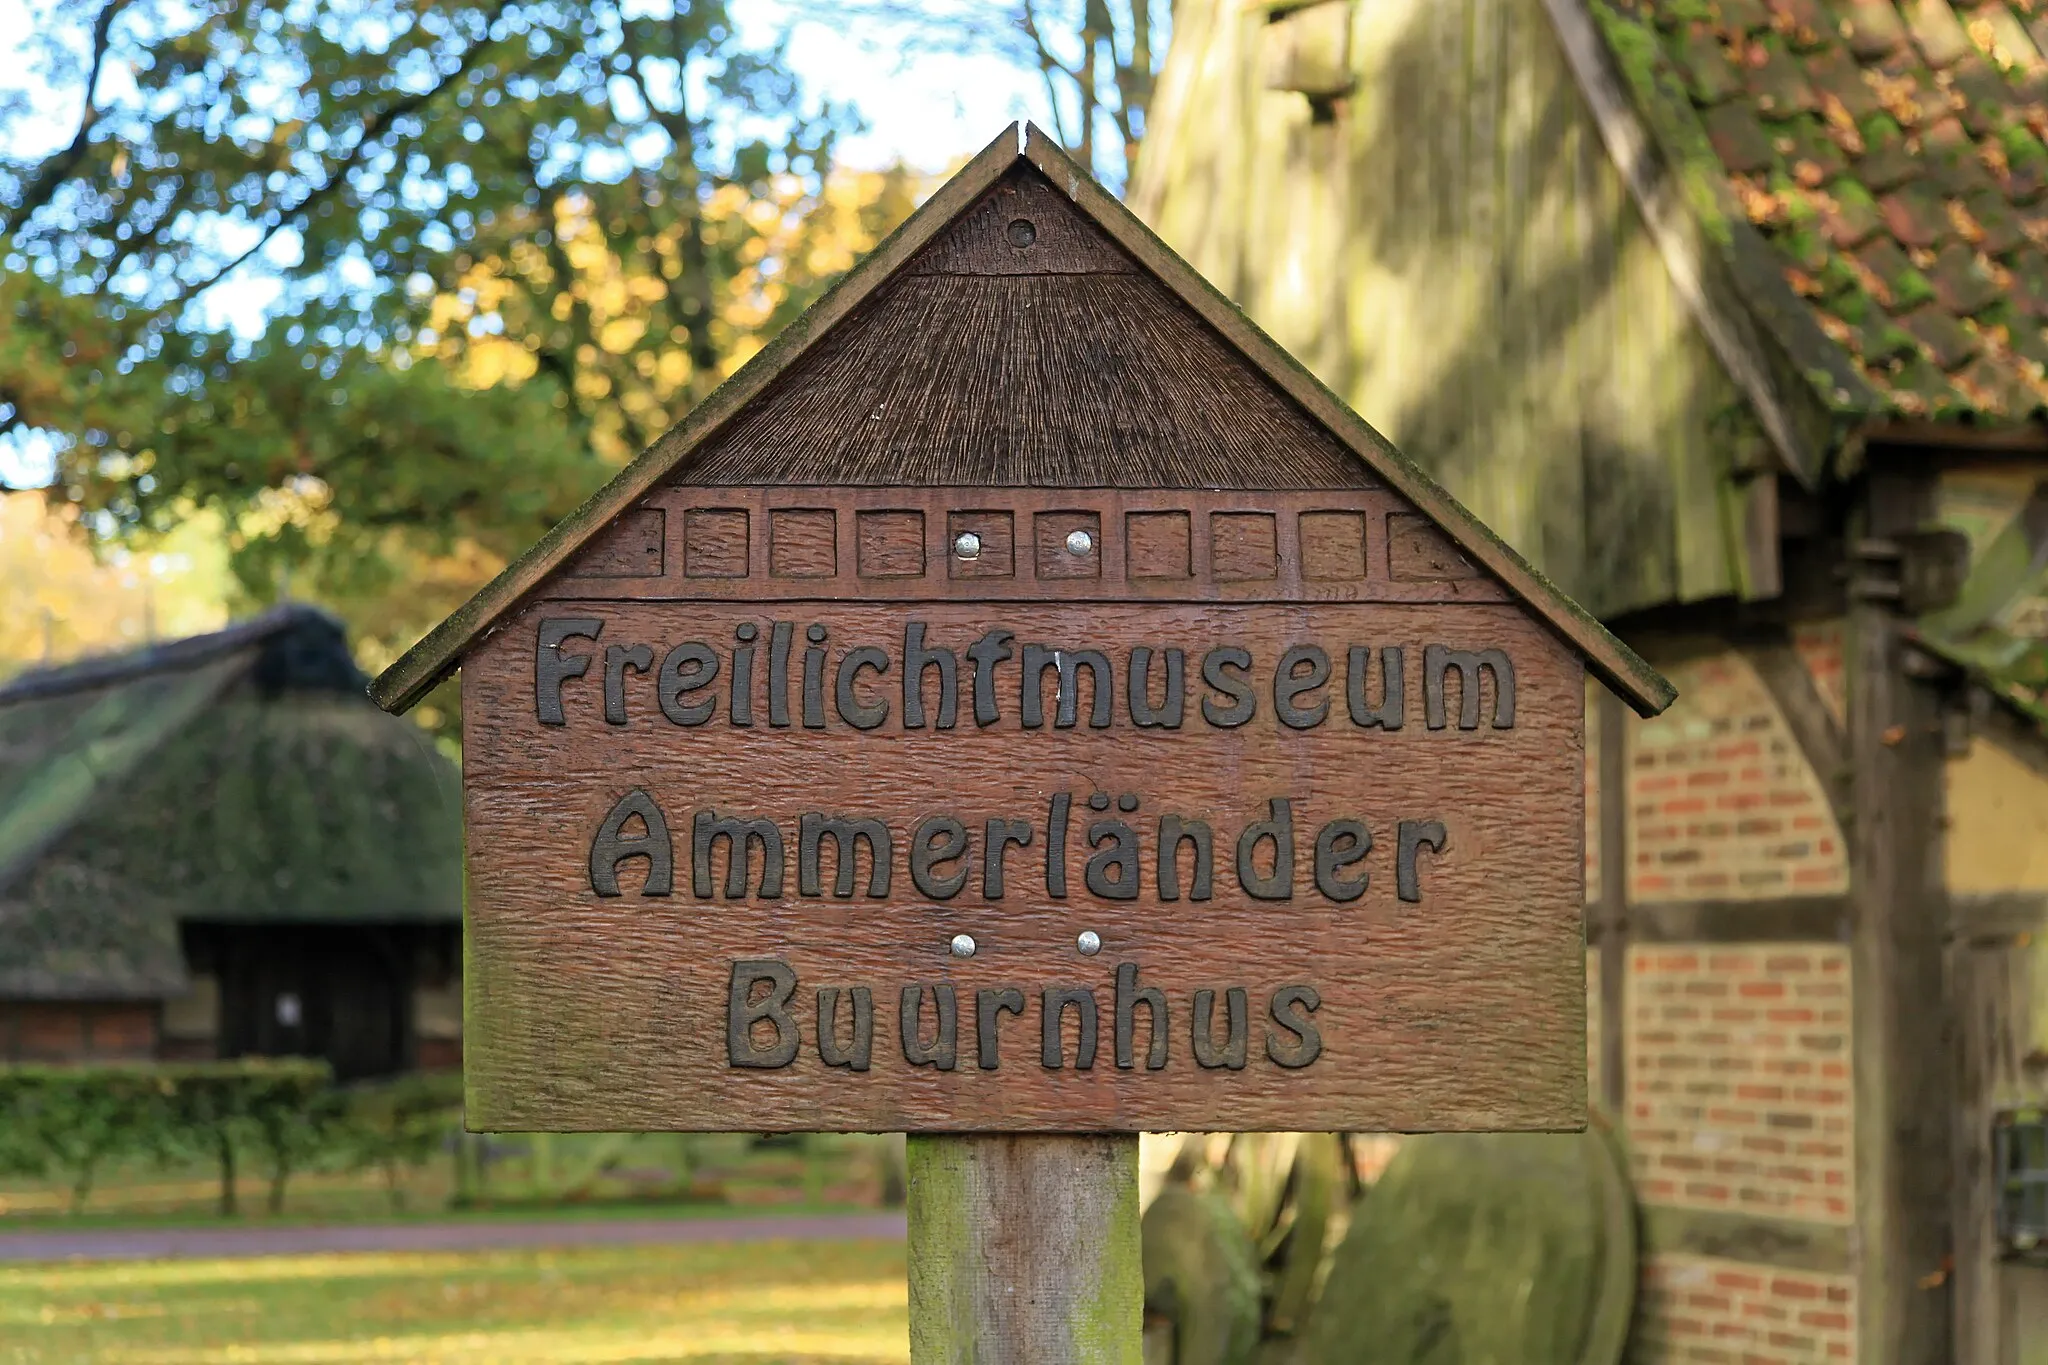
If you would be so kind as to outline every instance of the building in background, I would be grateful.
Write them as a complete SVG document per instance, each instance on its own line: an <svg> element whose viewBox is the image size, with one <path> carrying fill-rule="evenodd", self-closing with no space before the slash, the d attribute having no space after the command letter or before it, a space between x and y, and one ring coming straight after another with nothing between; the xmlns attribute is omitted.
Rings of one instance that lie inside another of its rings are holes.
<svg viewBox="0 0 2048 1365"><path fill-rule="evenodd" d="M1682 697L1666 717L1640 723L1604 694L1590 699L1587 887L1593 1091L1625 1126L1646 1235L1635 1358L2004 1362L2048 1348L2048 1133L2048 999L2048 590L2048 27L2034 4L1922 0L1183 0L1131 198L1155 227L1318 375L1673 679Z"/></svg>
<svg viewBox="0 0 2048 1365"><path fill-rule="evenodd" d="M288 606L210 634L20 675L0 686L0 1061L308 1055L327 1058L343 1078L460 1063L461 826L459 773L424 732L371 706L338 621L308 607Z"/></svg>

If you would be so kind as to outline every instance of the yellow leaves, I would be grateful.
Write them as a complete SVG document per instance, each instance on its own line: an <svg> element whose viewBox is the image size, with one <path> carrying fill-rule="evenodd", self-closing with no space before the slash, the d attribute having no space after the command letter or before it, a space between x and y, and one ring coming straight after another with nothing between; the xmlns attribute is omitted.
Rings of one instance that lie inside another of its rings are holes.
<svg viewBox="0 0 2048 1365"><path fill-rule="evenodd" d="M731 373L830 280L847 270L912 208L917 182L901 173L835 173L820 187L788 175L755 188L723 183L706 195L693 222L686 201L671 200L657 212L615 223L588 198L568 194L556 205L553 217L515 226L509 242L482 256L433 302L414 354L437 356L463 384L480 388L524 383L538 375L542 354L562 357L573 374L570 388L589 410L591 444L605 459L622 463ZM697 259L709 261L710 336L689 335L708 283L690 274ZM718 357L714 372L699 373L691 357L708 352ZM553 246L538 244L543 225L553 233Z"/></svg>
<svg viewBox="0 0 2048 1365"><path fill-rule="evenodd" d="M1750 221L1760 225L1774 222L1781 216L1785 207L1780 197L1765 186L1760 179L1738 175L1730 177L1731 189Z"/></svg>
<svg viewBox="0 0 2048 1365"><path fill-rule="evenodd" d="M640 344L648 329L648 320L643 317L617 317L603 324L597 331L597 342L602 349L616 355L625 355L631 352Z"/></svg>
<svg viewBox="0 0 2048 1365"><path fill-rule="evenodd" d="M462 381L476 388L487 388L500 383L516 386L532 378L538 367L533 354L521 344L502 338L480 338L469 343L461 373Z"/></svg>
<svg viewBox="0 0 2048 1365"><path fill-rule="evenodd" d="M216 628L226 620L227 566L218 517L193 510L181 516L178 532L97 554L72 505L51 506L40 491L0 494L0 619L14 628L0 633L0 676L43 662L60 662L83 655L131 648L159 639Z"/></svg>
<svg viewBox="0 0 2048 1365"><path fill-rule="evenodd" d="M1863 77L1885 109L1902 128L1910 128L1918 124L1923 116L1923 109L1916 96L1921 92L1918 83L1911 73L1891 76L1875 69L1864 69Z"/></svg>
<svg viewBox="0 0 2048 1365"><path fill-rule="evenodd" d="M1973 245L1981 244L1985 240L1986 234L1984 229L1961 199L1949 199L1946 204L1948 216L1952 225L1964 240Z"/></svg>
<svg viewBox="0 0 2048 1365"><path fill-rule="evenodd" d="M280 486L261 489L235 519L229 531L230 544L244 544L276 537L288 527L298 530L312 544L326 543L339 524L339 515L332 509L332 488L321 479L308 475L299 475Z"/></svg>

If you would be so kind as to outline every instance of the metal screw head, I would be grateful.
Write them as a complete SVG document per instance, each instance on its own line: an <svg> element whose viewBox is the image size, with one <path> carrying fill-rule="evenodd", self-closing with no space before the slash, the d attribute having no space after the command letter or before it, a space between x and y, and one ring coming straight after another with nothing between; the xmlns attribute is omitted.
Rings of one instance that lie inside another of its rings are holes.
<svg viewBox="0 0 2048 1365"><path fill-rule="evenodd" d="M1079 934L1077 940L1077 948L1083 956L1093 956L1099 953L1102 945L1100 937L1095 931L1087 930Z"/></svg>
<svg viewBox="0 0 2048 1365"><path fill-rule="evenodd" d="M981 538L973 531L964 531L957 536L953 544L954 553L961 559L970 560L977 559L983 548Z"/></svg>
<svg viewBox="0 0 2048 1365"><path fill-rule="evenodd" d="M1065 539L1066 550L1076 555L1086 555L1094 548L1093 536L1086 529L1077 529L1070 532Z"/></svg>
<svg viewBox="0 0 2048 1365"><path fill-rule="evenodd" d="M975 955L977 948L976 940L969 934L962 933L954 935L950 942L950 950L953 955L960 958L969 958Z"/></svg>

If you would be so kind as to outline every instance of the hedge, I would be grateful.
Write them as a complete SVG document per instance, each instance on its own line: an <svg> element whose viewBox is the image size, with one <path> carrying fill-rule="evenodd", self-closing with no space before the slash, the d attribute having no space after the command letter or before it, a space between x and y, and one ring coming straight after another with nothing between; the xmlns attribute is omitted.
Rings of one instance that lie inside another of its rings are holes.
<svg viewBox="0 0 2048 1365"><path fill-rule="evenodd" d="M460 1102L460 1076L418 1075L364 1085L337 1087L326 1063L294 1059L245 1059L225 1062L0 1066L0 1171L66 1182L74 1213L84 1207L98 1172L109 1159L213 1160L220 1170L220 1212L236 1213L236 1176L247 1154L260 1161L268 1179L268 1205L280 1211L292 1172L316 1161L382 1169L396 1198L399 1168L425 1161L454 1126Z"/></svg>

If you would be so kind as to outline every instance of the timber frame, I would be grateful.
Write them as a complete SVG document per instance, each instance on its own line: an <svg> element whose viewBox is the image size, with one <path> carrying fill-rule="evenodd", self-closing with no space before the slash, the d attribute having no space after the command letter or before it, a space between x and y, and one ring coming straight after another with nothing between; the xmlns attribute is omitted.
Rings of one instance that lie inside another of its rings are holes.
<svg viewBox="0 0 2048 1365"><path fill-rule="evenodd" d="M372 699L393 713L408 709L457 667L465 654L511 613L538 584L663 477L686 467L693 454L840 322L855 312L898 268L1021 161L1034 166L1143 268L1164 285L1381 479L1438 524L1452 541L1584 657L1589 670L1645 717L1661 712L1676 695L1668 682L1485 526L1247 318L1241 310L1182 260L1034 125L1023 124L1004 131L810 310L679 423L386 670L370 687Z"/></svg>

